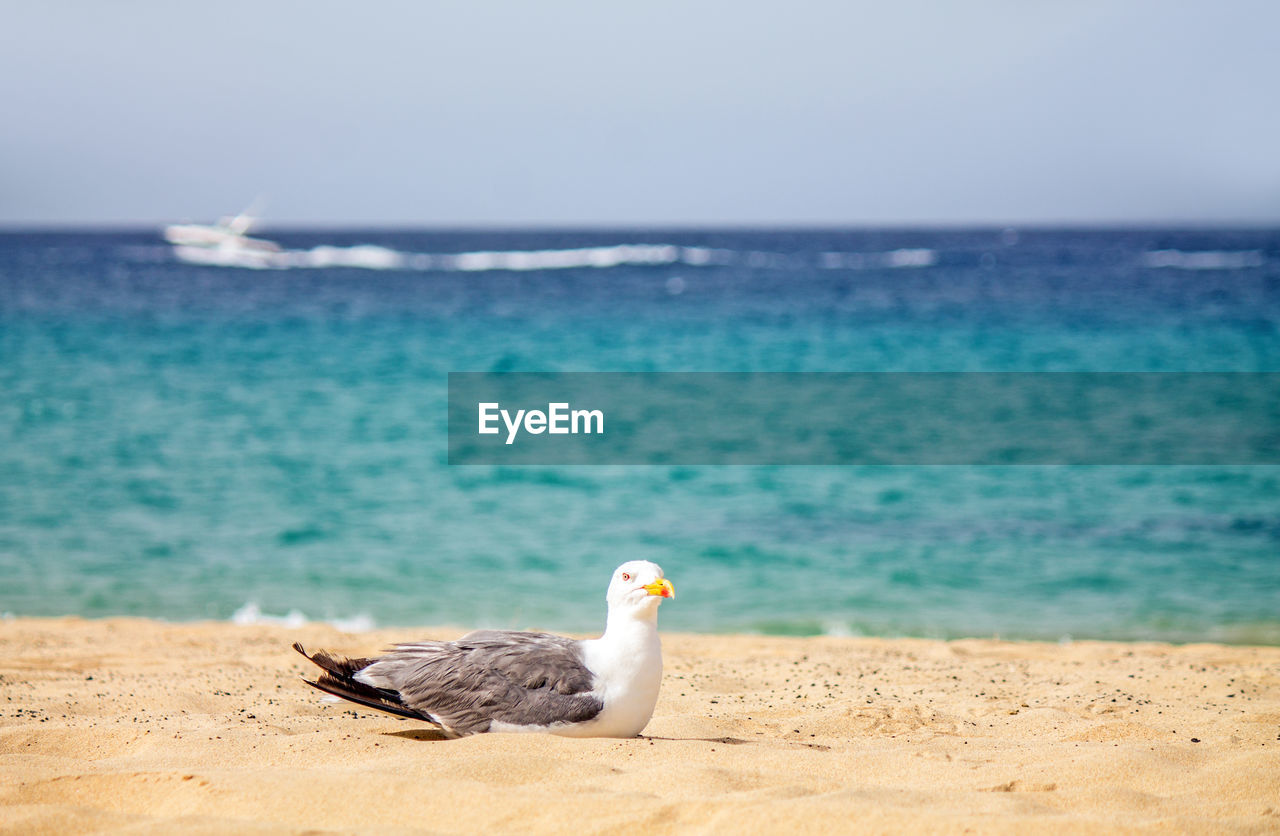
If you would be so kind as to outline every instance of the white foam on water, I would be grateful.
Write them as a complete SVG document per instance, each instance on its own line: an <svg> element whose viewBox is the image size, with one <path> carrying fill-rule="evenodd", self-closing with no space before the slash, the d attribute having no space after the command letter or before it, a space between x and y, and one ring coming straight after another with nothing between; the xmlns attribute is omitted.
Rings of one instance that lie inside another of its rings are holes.
<svg viewBox="0 0 1280 836"><path fill-rule="evenodd" d="M395 250L374 245L359 245L350 247L319 246L303 251L286 251L280 254L288 259L288 266L321 268L330 267L352 267L377 270L396 269L403 269L408 261L410 255Z"/></svg>
<svg viewBox="0 0 1280 836"><path fill-rule="evenodd" d="M234 612L229 621L240 626L262 625L273 625L294 628L300 628L312 622L300 610L292 609L283 616L266 614L256 603L250 601ZM341 631L351 633L367 632L376 628L376 623L371 616L361 614L346 618L329 619L324 622Z"/></svg>
<svg viewBox="0 0 1280 836"><path fill-rule="evenodd" d="M822 635L830 637L838 637L845 638L857 635L851 628L850 625L842 621L832 619L823 622L822 631Z"/></svg>
<svg viewBox="0 0 1280 836"><path fill-rule="evenodd" d="M894 250L883 255L885 266L892 268L930 267L936 264L938 260L938 256L935 250L927 248L906 248Z"/></svg>
<svg viewBox="0 0 1280 836"><path fill-rule="evenodd" d="M178 245L173 247L173 252L177 259L186 263L204 266L233 267L252 269L282 269L288 265L281 260L287 253L228 247L216 247L212 248Z"/></svg>
<svg viewBox="0 0 1280 836"><path fill-rule="evenodd" d="M353 633L368 632L376 629L376 623L372 616L365 614L359 614L346 618L331 619L327 623L339 630L343 632Z"/></svg>
<svg viewBox="0 0 1280 836"><path fill-rule="evenodd" d="M691 266L722 265L732 263L735 255L734 251L725 249L700 247L683 247L680 251L680 262Z"/></svg>
<svg viewBox="0 0 1280 836"><path fill-rule="evenodd" d="M1232 251L1184 251L1172 249L1145 252L1142 256L1142 262L1146 267L1188 270L1234 270L1255 268L1263 266L1266 260L1261 250Z"/></svg>
<svg viewBox="0 0 1280 836"><path fill-rule="evenodd" d="M757 269L803 269L813 264L806 256L768 251L737 251L719 248L659 244L631 243L605 246L538 250L487 250L456 253L431 253L407 252L371 244L344 247L321 245L309 249L273 250L233 247L212 247L174 246L173 253L180 261L199 265L273 270L343 268L453 272L528 271L593 268L606 269L623 266L662 266L680 264L696 267L740 264ZM928 248L902 248L884 252L826 252L819 255L818 266L830 269L888 269L930 267L938 263L938 252Z"/></svg>
<svg viewBox="0 0 1280 836"><path fill-rule="evenodd" d="M443 267L467 272L499 270L520 271L575 268L607 268L625 265L662 265L675 263L681 256L681 249L671 245L625 244L616 246L532 251L484 251L461 253L451 256L437 256Z"/></svg>
<svg viewBox="0 0 1280 836"><path fill-rule="evenodd" d="M657 266L683 263L695 266L730 263L733 253L723 250L662 244L620 244L611 246L540 250L479 251L450 254L413 253L372 245L341 247L323 245L304 250L263 251L246 248L174 246L174 255L183 262L199 265L283 270L288 269L345 267L375 270L406 270L460 272L519 271L582 268L605 269L620 266Z"/></svg>
<svg viewBox="0 0 1280 836"><path fill-rule="evenodd" d="M903 248L885 252L864 253L856 252L825 252L821 254L819 262L822 267L829 269L890 269L931 267L937 265L939 258L937 251L929 248Z"/></svg>

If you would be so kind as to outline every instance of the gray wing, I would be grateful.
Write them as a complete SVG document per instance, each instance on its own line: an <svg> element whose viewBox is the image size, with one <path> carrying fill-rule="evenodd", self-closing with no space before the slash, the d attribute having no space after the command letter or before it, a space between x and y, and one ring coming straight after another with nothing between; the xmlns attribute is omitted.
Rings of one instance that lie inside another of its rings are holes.
<svg viewBox="0 0 1280 836"><path fill-rule="evenodd" d="M374 685L395 690L403 704L427 716L453 732L462 735L488 731L492 722L538 726L589 721L603 709L603 702L591 693L595 677L584 664L579 642L559 636L532 632L476 631L456 641L401 644L362 670L357 678Z"/></svg>

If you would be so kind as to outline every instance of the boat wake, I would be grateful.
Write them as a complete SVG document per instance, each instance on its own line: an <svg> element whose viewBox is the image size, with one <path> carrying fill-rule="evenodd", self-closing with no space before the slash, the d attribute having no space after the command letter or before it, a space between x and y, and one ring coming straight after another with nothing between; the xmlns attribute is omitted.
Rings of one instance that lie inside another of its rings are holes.
<svg viewBox="0 0 1280 836"><path fill-rule="evenodd" d="M813 255L804 255L663 244L632 243L593 247L535 250L490 250L455 253L407 252L370 244L345 247L324 245L306 249L273 249L241 247L233 241L228 246L174 246L173 253L178 260L194 265L274 270L317 268L347 268L433 272L539 271L565 269L604 269L627 266L680 266L697 267L736 266L751 269L796 269L815 268L853 270L933 267L939 262L937 252L924 248L865 253L822 253L815 262Z"/></svg>
<svg viewBox="0 0 1280 836"><path fill-rule="evenodd" d="M247 249L236 246L216 247L174 246L174 255L183 262L197 265L284 270L288 269L345 267L377 270L404 270L453 272L524 271L581 268L609 268L621 266L655 266L679 264L698 266L729 263L733 260L729 251L659 244L621 244L612 246L528 251L483 251L443 254L405 252L375 245L360 245L348 247L319 246L308 249L278 250Z"/></svg>
<svg viewBox="0 0 1280 836"><path fill-rule="evenodd" d="M812 255L647 243L624 243L602 246L531 250L489 250L442 254L406 252L371 244L342 247L323 245L305 249L285 249L275 242L247 235L256 220L248 209L233 217L223 218L213 224L182 223L165 226L162 237L173 246L173 255L180 261L193 265L275 270L306 268L347 268L451 272L534 271L589 268L604 269L625 266L737 266L752 269L798 269L812 268L853 270L933 267L939 262L935 249L911 248L869 253L823 252L815 263Z"/></svg>

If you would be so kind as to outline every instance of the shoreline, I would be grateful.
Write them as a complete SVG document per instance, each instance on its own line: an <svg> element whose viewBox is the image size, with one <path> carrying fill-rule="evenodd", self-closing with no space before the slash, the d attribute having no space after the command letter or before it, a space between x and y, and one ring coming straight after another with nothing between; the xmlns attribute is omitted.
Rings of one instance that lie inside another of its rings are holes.
<svg viewBox="0 0 1280 836"><path fill-rule="evenodd" d="M580 631L537 625L511 626L487 623L470 626L444 623L425 627L418 625L378 624L365 614L327 619L310 617L296 610L280 615L255 610L247 617L238 613L223 619L208 618L174 619L157 616L121 614L89 615L21 615L6 611L0 613L0 625L18 622L145 622L174 627L191 626L268 627L290 630L307 629L313 627L328 628L346 636L387 635L401 637L428 630L436 638L457 638L472 630L530 630L583 638L599 637L601 630ZM707 630L659 630L663 636L676 636L806 639L822 639L951 643L974 641L987 641L1012 644L1069 646L1084 643L1124 645L1158 645L1171 647L1216 646L1231 648L1280 648L1280 634L1273 640L1269 622L1266 630L1215 628L1217 635L1189 638L1141 636L1109 638L1067 633L1056 637L1049 635L926 635L907 633L875 635L836 629L817 632L769 632L746 629Z"/></svg>
<svg viewBox="0 0 1280 836"><path fill-rule="evenodd" d="M460 636L457 628L396 628L349 634L320 623L291 626L66 617L0 620L0 829L75 833L128 827L206 832L392 831L675 832L702 828L748 832L880 832L908 829L1005 831L1280 830L1280 647L1199 643L897 639L664 633L665 677L658 707L642 738L626 740L495 734L445 741L427 725L329 702L298 680L308 665L289 648L293 641L350 655L376 652L393 641Z"/></svg>

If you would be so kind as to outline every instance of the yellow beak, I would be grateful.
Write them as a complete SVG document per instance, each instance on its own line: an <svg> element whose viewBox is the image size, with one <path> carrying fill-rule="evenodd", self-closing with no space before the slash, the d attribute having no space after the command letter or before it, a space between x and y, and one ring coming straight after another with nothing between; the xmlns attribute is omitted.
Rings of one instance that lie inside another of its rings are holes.
<svg viewBox="0 0 1280 836"><path fill-rule="evenodd" d="M666 578L661 578L656 581L643 587L650 595L674 599L675 595L674 587Z"/></svg>

